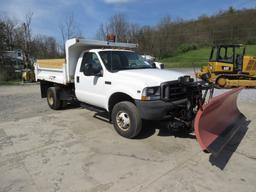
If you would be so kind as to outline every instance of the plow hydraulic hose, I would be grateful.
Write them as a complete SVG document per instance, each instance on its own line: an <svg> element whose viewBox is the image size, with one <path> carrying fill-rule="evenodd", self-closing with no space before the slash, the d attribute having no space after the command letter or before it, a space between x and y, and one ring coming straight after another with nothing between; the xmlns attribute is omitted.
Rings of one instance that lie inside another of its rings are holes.
<svg viewBox="0 0 256 192"><path fill-rule="evenodd" d="M243 88L237 88L215 97L211 99L208 103L204 104L201 108L197 113L194 123L195 134L198 141L200 145L202 150L214 153L218 150L224 147L224 146L235 134L238 129L231 128L236 126L234 126L241 116L241 114L237 106L237 99L238 95Z"/></svg>

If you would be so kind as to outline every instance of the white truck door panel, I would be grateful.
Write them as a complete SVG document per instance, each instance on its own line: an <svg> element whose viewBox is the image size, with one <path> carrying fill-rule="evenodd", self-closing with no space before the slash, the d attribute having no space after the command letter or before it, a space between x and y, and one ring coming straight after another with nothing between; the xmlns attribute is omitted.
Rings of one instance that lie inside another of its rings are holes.
<svg viewBox="0 0 256 192"><path fill-rule="evenodd" d="M91 75L93 76L86 76L83 71L83 68L87 61L88 62L92 62L92 66L96 69L98 70L100 67L102 71L103 70L102 66L96 54L92 52L88 52L84 53L84 56L79 59L76 71L75 84L75 90L76 96L78 100L89 104L104 108L106 105L106 88L110 85L105 84L105 79L104 74L101 76ZM80 61L80 66L79 64Z"/></svg>

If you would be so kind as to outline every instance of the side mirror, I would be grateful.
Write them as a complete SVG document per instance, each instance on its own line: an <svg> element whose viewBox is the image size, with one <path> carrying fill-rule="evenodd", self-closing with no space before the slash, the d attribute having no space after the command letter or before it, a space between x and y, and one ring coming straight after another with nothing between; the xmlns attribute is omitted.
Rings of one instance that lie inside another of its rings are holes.
<svg viewBox="0 0 256 192"><path fill-rule="evenodd" d="M102 68L97 68L95 69L92 65L92 63L86 63L84 66L84 70L83 72L85 76L94 76L101 77L103 76L103 72Z"/></svg>
<svg viewBox="0 0 256 192"><path fill-rule="evenodd" d="M94 75L98 77L103 77L103 71L104 70L100 69L101 70L94 74Z"/></svg>
<svg viewBox="0 0 256 192"><path fill-rule="evenodd" d="M163 63L158 62L154 62L156 68L160 69L164 69L165 67Z"/></svg>
<svg viewBox="0 0 256 192"><path fill-rule="evenodd" d="M85 63L83 72L85 76L91 76L92 74L92 64L90 63Z"/></svg>

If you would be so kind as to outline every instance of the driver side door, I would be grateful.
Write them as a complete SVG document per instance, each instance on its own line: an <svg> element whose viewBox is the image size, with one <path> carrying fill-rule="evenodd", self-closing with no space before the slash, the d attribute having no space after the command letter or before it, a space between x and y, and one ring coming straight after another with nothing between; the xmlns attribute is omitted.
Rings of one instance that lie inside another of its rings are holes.
<svg viewBox="0 0 256 192"><path fill-rule="evenodd" d="M103 69L100 61L96 53L92 52L85 52L82 59L81 63L80 68L76 70L75 85L75 90L76 96L78 100L95 106L104 108L105 104L105 96L106 88L104 79ZM91 71L93 71L93 74L88 75L88 73L86 76L85 70L89 69L87 68L88 64L91 66Z"/></svg>

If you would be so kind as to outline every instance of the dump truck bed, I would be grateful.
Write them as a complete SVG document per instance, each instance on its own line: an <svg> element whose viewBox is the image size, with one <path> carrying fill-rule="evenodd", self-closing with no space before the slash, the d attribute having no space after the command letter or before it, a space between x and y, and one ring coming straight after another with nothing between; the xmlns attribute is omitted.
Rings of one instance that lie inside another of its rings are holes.
<svg viewBox="0 0 256 192"><path fill-rule="evenodd" d="M66 85L68 82L67 78L66 65L66 64L62 62L65 60L59 60L61 59L55 60L57 59L50 60L50 59L48 60L38 60L35 66L35 72L36 80L47 81L54 82L52 83L62 84Z"/></svg>

